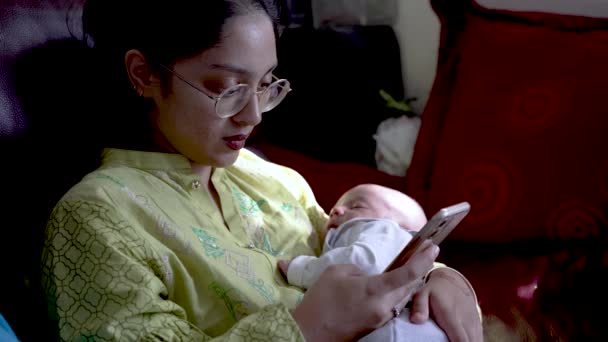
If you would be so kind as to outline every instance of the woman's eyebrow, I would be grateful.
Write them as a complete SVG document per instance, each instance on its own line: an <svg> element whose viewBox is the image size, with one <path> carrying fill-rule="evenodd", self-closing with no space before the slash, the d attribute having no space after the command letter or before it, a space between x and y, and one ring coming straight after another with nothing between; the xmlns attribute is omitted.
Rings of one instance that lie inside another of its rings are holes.
<svg viewBox="0 0 608 342"><path fill-rule="evenodd" d="M231 64L212 64L211 67L212 69L228 71L229 72L242 75L248 75L252 73L248 71L248 70L239 66Z"/></svg>
<svg viewBox="0 0 608 342"><path fill-rule="evenodd" d="M266 74L270 73L276 69L278 65L277 64L273 64L268 70L266 73Z"/></svg>
<svg viewBox="0 0 608 342"><path fill-rule="evenodd" d="M240 75L250 76L254 74L253 73L245 68L232 64L211 64L212 69L228 71L228 72ZM267 74L273 71L277 66L277 64L273 64L268 70L265 74Z"/></svg>

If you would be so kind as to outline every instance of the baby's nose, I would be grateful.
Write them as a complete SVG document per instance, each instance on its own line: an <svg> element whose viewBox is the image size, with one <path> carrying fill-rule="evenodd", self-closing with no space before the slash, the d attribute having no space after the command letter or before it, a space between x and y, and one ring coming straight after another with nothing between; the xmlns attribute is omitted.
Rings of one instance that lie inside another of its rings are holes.
<svg viewBox="0 0 608 342"><path fill-rule="evenodd" d="M343 206L337 206L332 209L330 213L330 216L334 216L335 215L339 216L343 215L345 210Z"/></svg>

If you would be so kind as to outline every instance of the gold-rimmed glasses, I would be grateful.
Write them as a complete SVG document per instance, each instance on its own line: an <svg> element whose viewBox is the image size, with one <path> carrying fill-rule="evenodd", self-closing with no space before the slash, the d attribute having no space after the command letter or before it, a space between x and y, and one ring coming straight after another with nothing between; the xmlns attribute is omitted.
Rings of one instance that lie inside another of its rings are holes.
<svg viewBox="0 0 608 342"><path fill-rule="evenodd" d="M159 65L174 75L179 79L200 92L209 98L215 101L215 112L221 118L228 118L233 116L242 111L249 102L254 93L258 96L259 108L262 113L270 111L280 104L285 97L291 90L289 81L285 79L280 79L272 75L274 81L262 90L255 90L248 84L238 84L230 87L224 90L218 95L212 95L203 89L188 81L185 77L173 70L161 64Z"/></svg>

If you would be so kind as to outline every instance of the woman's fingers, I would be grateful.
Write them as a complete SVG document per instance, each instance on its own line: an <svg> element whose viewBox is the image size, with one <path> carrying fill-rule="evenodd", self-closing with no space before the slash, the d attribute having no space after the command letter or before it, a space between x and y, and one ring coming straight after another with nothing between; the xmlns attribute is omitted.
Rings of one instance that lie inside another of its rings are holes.
<svg viewBox="0 0 608 342"><path fill-rule="evenodd" d="M406 264L392 271L375 276L370 279L368 292L373 293L389 293L397 290L399 298L404 297L418 285L418 280L422 278L431 268L433 263L440 249L429 240L426 240L421 246L420 250L416 252Z"/></svg>
<svg viewBox="0 0 608 342"><path fill-rule="evenodd" d="M367 284L366 291L368 295L382 297L381 306L385 308L386 312L390 312L394 307L400 311L403 307L402 302L406 297L410 297L419 287L423 278L431 268L434 261L438 253L438 247L432 244L431 241L425 241L422 245L420 250L416 252L406 264L392 271L375 276L370 278Z"/></svg>
<svg viewBox="0 0 608 342"><path fill-rule="evenodd" d="M477 342L478 341L483 341L483 333L482 329L479 329L477 325L473 326L469 326L465 327L465 332L467 336L467 341Z"/></svg>
<svg viewBox="0 0 608 342"><path fill-rule="evenodd" d="M406 295L408 296L403 297L399 303L395 306L400 310L398 311L403 311L403 310L406 306L408 302L412 299L412 296L410 295Z"/></svg>
<svg viewBox="0 0 608 342"><path fill-rule="evenodd" d="M481 341L483 341L483 331L482 326L478 320L476 320L469 322L471 323L464 327L468 338L468 341L476 342Z"/></svg>
<svg viewBox="0 0 608 342"><path fill-rule="evenodd" d="M445 319L441 319L437 317L436 319L438 324L440 325L446 334L450 342L467 342L468 338L467 334L464 328L458 319L447 320Z"/></svg>
<svg viewBox="0 0 608 342"><path fill-rule="evenodd" d="M334 265L327 268L316 283L309 289L301 302L292 314L307 339L317 341L352 340L361 334L366 333L383 325L395 315L403 307L397 307L405 297L417 290L421 280L429 270L438 253L438 248L427 240L422 246L421 250L414 254L406 264L390 272L370 277L366 275L357 267L351 264L347 265Z"/></svg>
<svg viewBox="0 0 608 342"><path fill-rule="evenodd" d="M466 330L461 320L457 317L450 316L452 312L446 307L435 307L434 305L433 310L435 319L438 325L443 329L447 336L450 342L465 342L470 341Z"/></svg>
<svg viewBox="0 0 608 342"><path fill-rule="evenodd" d="M429 316L429 293L428 289L424 288L414 295L412 299L412 308L410 312L410 318L411 322L418 324L424 323L428 320Z"/></svg>
<svg viewBox="0 0 608 342"><path fill-rule="evenodd" d="M470 340L464 327L461 323L460 325L456 326L452 332L453 337L448 334L448 337L449 341L456 342L471 342L474 340Z"/></svg>
<svg viewBox="0 0 608 342"><path fill-rule="evenodd" d="M359 267L352 264L344 264L342 265L335 265L328 267L328 268L332 270L330 271L337 275L352 276L365 276L365 272L364 274Z"/></svg>
<svg viewBox="0 0 608 342"><path fill-rule="evenodd" d="M433 316L440 327L444 330L451 341L483 341L483 332L473 290L467 280L461 275L455 271L448 268L441 268L432 272L428 279L426 287L429 291L430 305Z"/></svg>

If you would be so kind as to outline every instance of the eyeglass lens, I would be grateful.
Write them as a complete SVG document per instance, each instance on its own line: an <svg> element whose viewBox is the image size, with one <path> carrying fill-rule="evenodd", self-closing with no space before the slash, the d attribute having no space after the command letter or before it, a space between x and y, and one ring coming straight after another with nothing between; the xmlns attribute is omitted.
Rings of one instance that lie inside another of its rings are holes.
<svg viewBox="0 0 608 342"><path fill-rule="evenodd" d="M216 104L216 111L218 115L223 118L229 117L235 115L243 109L247 105L251 98L253 90L248 85L240 84L225 90L220 96ZM280 80L273 83L267 88L261 92L258 93L259 98L258 99L261 113L266 112L276 107L285 97L289 90L289 83L285 80Z"/></svg>

